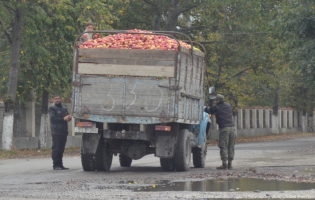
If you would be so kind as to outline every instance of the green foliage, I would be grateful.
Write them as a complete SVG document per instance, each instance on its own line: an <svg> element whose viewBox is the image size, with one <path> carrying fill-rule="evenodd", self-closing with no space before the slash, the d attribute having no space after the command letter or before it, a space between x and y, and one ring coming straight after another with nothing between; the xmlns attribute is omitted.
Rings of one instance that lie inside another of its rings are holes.
<svg viewBox="0 0 315 200"><path fill-rule="evenodd" d="M51 93L59 93L66 97L70 97L72 72L72 62L73 44L77 36L84 31L86 21L93 21L98 29L106 29L110 28L109 24L116 19L110 11L113 6L113 0L104 1L92 0L76 1L78 0L60 0L56 1L41 0L37 1L24 1L29 3L25 4L27 12L24 13L25 17L21 42L21 55L19 79L17 94L18 99L23 102L29 98L30 91L34 90L39 94L44 90L46 90ZM1 70L6 73L1 73L1 87L0 91L3 95L7 88L7 84L9 69L10 56L8 40L0 39ZM12 16L4 7L0 6L1 13L1 19L4 19L7 25L6 30L11 30L10 23ZM0 31L0 38L5 38L5 31ZM41 96L37 95L39 101Z"/></svg>
<svg viewBox="0 0 315 200"><path fill-rule="evenodd" d="M235 106L242 105L251 105L258 104L270 105L272 101L262 101L262 98L271 96L272 87L269 82L268 73L274 70L275 66L270 53L274 48L274 42L269 25L270 20L276 16L276 10L272 1L253 1L231 0L223 1L211 1L208 6L203 8L200 15L209 17L202 17L200 23L204 24L206 27L198 38L201 41L212 41L212 43L206 45L208 54L207 65L207 73L208 75L207 86L215 86L218 92L224 94ZM259 101L255 100L256 95L261 95ZM263 88L261 82L266 85Z"/></svg>
<svg viewBox="0 0 315 200"><path fill-rule="evenodd" d="M310 0L299 1L259 0L252 1L238 0L201 0L197 1L135 0L40 0L36 1L21 1L20 6L25 6L23 29L21 42L19 83L17 93L19 101L27 101L32 90L37 92L39 101L41 91L46 90L50 93L60 93L65 97L70 97L71 88L73 43L78 35L84 31L84 24L88 21L93 21L96 29L116 29L175 30L188 34L193 40L204 42L207 52L207 86L215 86L218 93L223 93L234 106L254 105L273 106L273 99L274 91L280 89L280 98L281 106L287 106L310 111L314 108L313 102L314 96L313 92L315 76L315 53L313 49L315 45L315 2ZM0 17L1 21L0 42L0 96L4 95L7 89L10 66L10 41L7 36L12 34L12 22L14 17L9 8L19 1L0 1Z"/></svg>
<svg viewBox="0 0 315 200"><path fill-rule="evenodd" d="M314 93L313 89L315 85L315 53L314 49L315 43L315 20L314 16L315 12L315 2L307 0L301 1L294 0L296 1L282 1L279 7L279 16L274 22L274 26L277 27L278 35L282 38L282 42L279 46L279 52L282 52L284 60L287 64L286 74L288 78L287 82L283 86L282 96L283 96L282 104L304 111L312 112L314 108Z"/></svg>
<svg viewBox="0 0 315 200"><path fill-rule="evenodd" d="M115 3L113 14L119 18L119 21L115 21L113 24L113 28L118 29L137 29L150 30L177 31L184 32L190 34L193 30L201 28L198 26L194 26L194 22L191 20L198 18L200 8L209 2L209 0L188 1L184 0L175 1L163 0L130 0L126 1L120 0Z"/></svg>

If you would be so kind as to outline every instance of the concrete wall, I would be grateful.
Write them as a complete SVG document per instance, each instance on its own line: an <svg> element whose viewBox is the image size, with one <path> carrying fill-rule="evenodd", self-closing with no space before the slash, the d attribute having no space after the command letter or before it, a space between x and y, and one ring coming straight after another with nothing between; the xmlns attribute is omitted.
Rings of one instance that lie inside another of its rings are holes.
<svg viewBox="0 0 315 200"><path fill-rule="evenodd" d="M272 132L270 121L270 112L272 112L272 108L266 107L249 107L247 108L239 108L238 111L236 121L237 129L237 133L238 137L252 137L268 135L274 134ZM314 132L315 130L314 124L315 124L313 115L307 114L305 118L307 122L303 122L302 112L297 111L290 108L280 108L278 115L278 130L279 134L294 133L303 132L302 124L307 123L307 132ZM218 127L216 124L215 116L212 116L212 120L213 124L211 128L212 130L210 139L219 139L219 134Z"/></svg>
<svg viewBox="0 0 315 200"><path fill-rule="evenodd" d="M25 107L19 106L16 111L14 115L15 119L14 120L14 129L13 148L18 149L26 149L39 148L39 134L40 130L41 110L41 106L36 105L35 102L28 102ZM81 142L81 136L75 136L74 131L74 120L68 123L68 129L69 135L68 135L66 147L80 146ZM3 125L4 107L4 103L0 100L0 149L2 149L2 137ZM49 127L48 131L47 148L51 148L52 142L50 131L50 122L48 116L48 127ZM71 109L71 103L67 102L62 104L67 106L69 113ZM49 106L53 106L52 102Z"/></svg>
<svg viewBox="0 0 315 200"><path fill-rule="evenodd" d="M19 107L15 114L15 122L13 145L15 149L20 149L39 148L39 136L41 113L41 107L35 104L35 102L28 102L25 107ZM272 109L268 107L247 107L245 108L239 108L235 119L235 123L237 126L237 131L238 137L252 137L272 134L270 120L270 113ZM315 131L314 124L315 124L313 115L307 115L303 119L302 113L290 108L280 108L278 115L279 126L279 134L292 133L296 133L304 131L312 132ZM74 120L68 123L69 136L68 136L67 147L80 146L81 142L81 136L74 133ZM3 126L4 104L0 100L0 149L2 149L2 134ZM218 139L218 125L217 127L215 116L212 116L211 136L210 139ZM47 148L51 148L51 143L50 128L47 143ZM67 106L69 111L71 110L71 102L66 102L63 104ZM303 130L302 124L307 124L307 130ZM51 125L48 121L48 128Z"/></svg>

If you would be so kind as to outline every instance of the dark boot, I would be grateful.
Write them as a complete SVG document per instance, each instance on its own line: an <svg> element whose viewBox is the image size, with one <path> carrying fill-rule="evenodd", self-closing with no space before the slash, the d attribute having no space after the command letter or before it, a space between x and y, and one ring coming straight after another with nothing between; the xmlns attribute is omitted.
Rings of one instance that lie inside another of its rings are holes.
<svg viewBox="0 0 315 200"><path fill-rule="evenodd" d="M62 170L68 170L70 168L64 167L62 164L61 166Z"/></svg>
<svg viewBox="0 0 315 200"><path fill-rule="evenodd" d="M56 170L61 170L63 169L59 166L54 166L53 169Z"/></svg>
<svg viewBox="0 0 315 200"><path fill-rule="evenodd" d="M232 166L232 160L229 160L228 163L228 169L233 169Z"/></svg>
<svg viewBox="0 0 315 200"><path fill-rule="evenodd" d="M224 170L228 168L226 162L227 161L222 161L222 166L218 167L215 168L219 170Z"/></svg>

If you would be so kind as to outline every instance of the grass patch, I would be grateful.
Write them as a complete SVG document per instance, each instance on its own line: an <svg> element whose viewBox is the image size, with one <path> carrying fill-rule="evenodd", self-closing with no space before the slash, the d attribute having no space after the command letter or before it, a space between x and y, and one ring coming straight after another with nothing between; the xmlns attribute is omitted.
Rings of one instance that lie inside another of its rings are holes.
<svg viewBox="0 0 315 200"><path fill-rule="evenodd" d="M24 158L44 158L51 157L51 149L24 149L20 150L0 151L0 159L5 159ZM71 147L66 149L64 153L64 156L79 156L80 154L80 147Z"/></svg>

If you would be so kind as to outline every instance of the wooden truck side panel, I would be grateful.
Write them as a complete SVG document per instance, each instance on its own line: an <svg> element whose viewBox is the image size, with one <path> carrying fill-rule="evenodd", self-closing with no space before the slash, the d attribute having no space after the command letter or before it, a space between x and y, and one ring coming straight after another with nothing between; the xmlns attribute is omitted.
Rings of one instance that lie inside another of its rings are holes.
<svg viewBox="0 0 315 200"><path fill-rule="evenodd" d="M115 116L156 117L174 115L174 99L174 94L169 94L169 89L160 86L168 85L164 79L160 81L149 77L119 77L97 76L81 76L82 80L82 84L80 92L80 99L76 99L83 103L79 108L82 110L76 110L83 114L108 115Z"/></svg>
<svg viewBox="0 0 315 200"><path fill-rule="evenodd" d="M122 49L84 49L78 48L76 55L76 62L74 69L74 92L73 97L75 101L73 111L76 118L83 118L89 114L90 119L98 119L105 122L136 123L139 118L142 123L170 122L195 123L199 123L202 119L202 115L204 100L203 92L204 86L204 75L205 69L204 54L200 52L194 52L192 55L188 49L182 49L182 51L158 50Z"/></svg>

